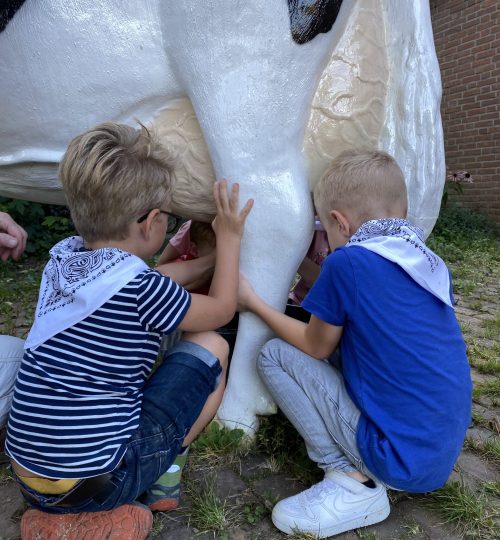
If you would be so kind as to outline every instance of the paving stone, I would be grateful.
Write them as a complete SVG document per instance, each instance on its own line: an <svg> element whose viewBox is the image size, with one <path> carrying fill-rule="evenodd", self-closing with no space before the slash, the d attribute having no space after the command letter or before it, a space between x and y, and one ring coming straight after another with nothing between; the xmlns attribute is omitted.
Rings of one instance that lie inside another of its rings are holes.
<svg viewBox="0 0 500 540"><path fill-rule="evenodd" d="M276 502L281 499L295 494L304 489L304 486L294 479L282 473L278 473L255 481L251 483L252 489L260 496L267 500L271 499Z"/></svg>
<svg viewBox="0 0 500 540"><path fill-rule="evenodd" d="M11 539L18 539L20 534L19 525L20 517L25 506L25 504L18 487L16 483L13 480L0 484L1 501L0 510L0 538Z"/></svg>
<svg viewBox="0 0 500 540"><path fill-rule="evenodd" d="M398 509L403 517L406 527L407 534L411 527L417 524L420 530L423 531L424 536L419 536L407 535L408 538L427 538L433 540L460 540L461 536L457 535L453 528L447 524L443 523L443 519L437 512L425 507L420 497L413 500L404 501L398 504Z"/></svg>
<svg viewBox="0 0 500 540"><path fill-rule="evenodd" d="M248 478L248 479L265 474L269 474L270 467L268 466L269 461L269 457L262 454L251 454L240 459L238 466L239 471L239 475L243 478Z"/></svg>
<svg viewBox="0 0 500 540"><path fill-rule="evenodd" d="M241 478L231 470L227 469L219 470L214 480L214 490L216 495L222 500L228 498L235 497L243 493L247 490L247 486Z"/></svg>
<svg viewBox="0 0 500 540"><path fill-rule="evenodd" d="M454 471L459 474L464 481L470 480L474 484L479 485L488 481L500 482L500 473L497 467L483 460L476 454L465 449L460 455L454 468Z"/></svg>

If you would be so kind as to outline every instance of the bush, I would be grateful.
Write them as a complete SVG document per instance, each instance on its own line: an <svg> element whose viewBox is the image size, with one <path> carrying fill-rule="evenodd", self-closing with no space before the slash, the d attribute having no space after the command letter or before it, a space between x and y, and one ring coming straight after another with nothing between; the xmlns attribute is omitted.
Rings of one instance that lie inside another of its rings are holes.
<svg viewBox="0 0 500 540"><path fill-rule="evenodd" d="M451 205L442 208L435 226L427 242L430 248L434 250L448 263L464 261L473 253L487 253L496 249L497 239L497 233L494 225L489 218L483 215L460 207L456 205Z"/></svg>
<svg viewBox="0 0 500 540"><path fill-rule="evenodd" d="M28 232L28 240L26 250L26 255L41 255L46 256L49 249L60 240L68 236L76 234L70 215L69 209L65 206L44 204L36 203L22 200L3 198L0 197L0 211L6 212L20 225Z"/></svg>

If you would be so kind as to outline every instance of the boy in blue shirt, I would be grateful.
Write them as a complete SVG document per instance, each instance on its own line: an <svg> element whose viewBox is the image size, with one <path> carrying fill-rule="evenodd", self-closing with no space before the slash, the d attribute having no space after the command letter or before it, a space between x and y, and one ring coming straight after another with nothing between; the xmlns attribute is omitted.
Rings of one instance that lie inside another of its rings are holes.
<svg viewBox="0 0 500 540"><path fill-rule="evenodd" d="M281 339L274 339L265 345L258 360L259 373L276 402L304 438L310 458L326 471L324 479L304 492L279 502L273 509L272 521L281 531L290 534L297 530L314 534L322 538L379 522L390 515L386 487L413 492L427 492L438 488L445 483L459 454L471 416L471 380L464 342L454 313L449 272L441 259L425 246L422 231L406 222L407 194L402 172L392 157L380 152L362 154L344 153L335 160L315 188L314 200L332 251L323 264L320 275L302 305L312 316L308 324L291 319L271 308L258 297L244 279L240 284L240 309L252 311L264 320ZM332 365L337 346L340 352L341 368Z"/></svg>

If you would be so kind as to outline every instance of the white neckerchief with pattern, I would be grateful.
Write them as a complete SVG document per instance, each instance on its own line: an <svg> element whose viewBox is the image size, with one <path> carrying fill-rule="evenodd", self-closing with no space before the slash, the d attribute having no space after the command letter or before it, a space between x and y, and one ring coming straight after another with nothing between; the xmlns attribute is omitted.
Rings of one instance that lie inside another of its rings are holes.
<svg viewBox="0 0 500 540"><path fill-rule="evenodd" d="M101 306L137 275L148 267L139 257L116 248L104 248L93 250L85 250L82 237L74 236L62 240L50 250L50 259L43 272L34 323L26 340L25 349L34 349L58 333L63 331L84 319Z"/></svg>
<svg viewBox="0 0 500 540"><path fill-rule="evenodd" d="M397 264L417 283L449 306L454 307L450 295L450 278L448 270L443 260L425 245L423 232L420 228L412 226L407 220L395 218L380 219L364 222L347 243L345 247L360 246L373 252Z"/></svg>

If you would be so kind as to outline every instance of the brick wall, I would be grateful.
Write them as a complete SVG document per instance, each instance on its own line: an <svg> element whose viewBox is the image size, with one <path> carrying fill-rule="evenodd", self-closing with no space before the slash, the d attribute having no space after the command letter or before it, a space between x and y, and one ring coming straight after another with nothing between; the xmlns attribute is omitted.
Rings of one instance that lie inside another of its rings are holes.
<svg viewBox="0 0 500 540"><path fill-rule="evenodd" d="M499 62L500 24L500 0L431 0L430 5L436 50L440 65L443 88L442 115L447 169L451 171L466 169L473 176L474 184L464 185L464 196L457 198L462 206L478 210L490 216L496 223L500 225L500 134L499 130L500 104L500 66Z"/></svg>

